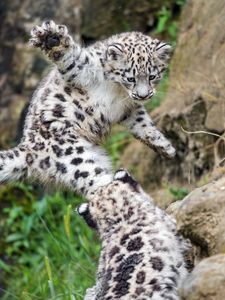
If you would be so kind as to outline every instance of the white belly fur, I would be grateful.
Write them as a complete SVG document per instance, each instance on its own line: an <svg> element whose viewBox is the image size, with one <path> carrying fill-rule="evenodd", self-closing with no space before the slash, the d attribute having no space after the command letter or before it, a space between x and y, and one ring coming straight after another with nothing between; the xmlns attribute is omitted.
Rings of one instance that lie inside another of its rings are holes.
<svg viewBox="0 0 225 300"><path fill-rule="evenodd" d="M124 114L125 108L131 105L131 101L126 91L118 84L110 82L103 82L91 88L87 91L90 97L90 104L91 102L94 107L99 107L99 110L113 123L117 122L121 117Z"/></svg>

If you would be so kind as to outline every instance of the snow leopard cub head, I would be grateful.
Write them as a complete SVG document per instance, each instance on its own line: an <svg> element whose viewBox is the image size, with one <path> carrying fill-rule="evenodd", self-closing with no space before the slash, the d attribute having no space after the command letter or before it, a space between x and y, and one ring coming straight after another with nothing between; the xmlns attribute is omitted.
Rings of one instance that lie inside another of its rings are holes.
<svg viewBox="0 0 225 300"><path fill-rule="evenodd" d="M154 86L161 80L163 73L167 67L167 63L171 50L171 46L165 43L138 32L133 32L129 33L124 33L113 36L107 40L107 45L106 58L104 64L105 77L107 78L121 84L127 91L130 98L137 101L143 101L149 99L154 95L155 91Z"/></svg>
<svg viewBox="0 0 225 300"><path fill-rule="evenodd" d="M81 215L89 226L93 228L97 229L100 235L107 234L114 230L116 226L133 217L138 201L142 202L146 200L149 201L149 197L144 192L139 184L131 177L127 171L120 169L115 173L113 182L108 185L103 187L96 192L90 199L89 203L83 203L77 208L77 212Z"/></svg>

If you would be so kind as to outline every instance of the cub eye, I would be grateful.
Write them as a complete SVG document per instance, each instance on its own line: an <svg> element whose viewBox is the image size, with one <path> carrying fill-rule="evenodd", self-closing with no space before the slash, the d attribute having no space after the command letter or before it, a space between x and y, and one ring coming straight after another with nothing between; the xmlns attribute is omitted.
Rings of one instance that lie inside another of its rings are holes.
<svg viewBox="0 0 225 300"><path fill-rule="evenodd" d="M154 80L156 76L157 75L150 75L149 78L149 80Z"/></svg>
<svg viewBox="0 0 225 300"><path fill-rule="evenodd" d="M128 77L127 80L129 82L135 82L135 78L133 77Z"/></svg>

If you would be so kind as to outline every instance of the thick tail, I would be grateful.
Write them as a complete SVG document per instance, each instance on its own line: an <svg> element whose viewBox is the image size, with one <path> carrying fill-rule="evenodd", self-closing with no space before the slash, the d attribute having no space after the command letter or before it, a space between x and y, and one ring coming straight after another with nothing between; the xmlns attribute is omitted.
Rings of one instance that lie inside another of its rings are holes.
<svg viewBox="0 0 225 300"><path fill-rule="evenodd" d="M27 172L27 153L26 149L27 148L22 145L20 145L16 147L7 151L0 151L0 184L3 183L10 181L14 181L19 179L25 176Z"/></svg>

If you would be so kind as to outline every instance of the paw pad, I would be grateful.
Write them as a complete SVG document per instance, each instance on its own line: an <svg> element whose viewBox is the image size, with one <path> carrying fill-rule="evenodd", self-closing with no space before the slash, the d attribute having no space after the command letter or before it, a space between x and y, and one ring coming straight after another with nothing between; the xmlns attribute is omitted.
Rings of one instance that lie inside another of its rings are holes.
<svg viewBox="0 0 225 300"><path fill-rule="evenodd" d="M60 40L58 36L56 35L51 35L53 36L49 35L51 36L46 36L45 44L47 49L50 49L56 46L59 46L60 44Z"/></svg>

